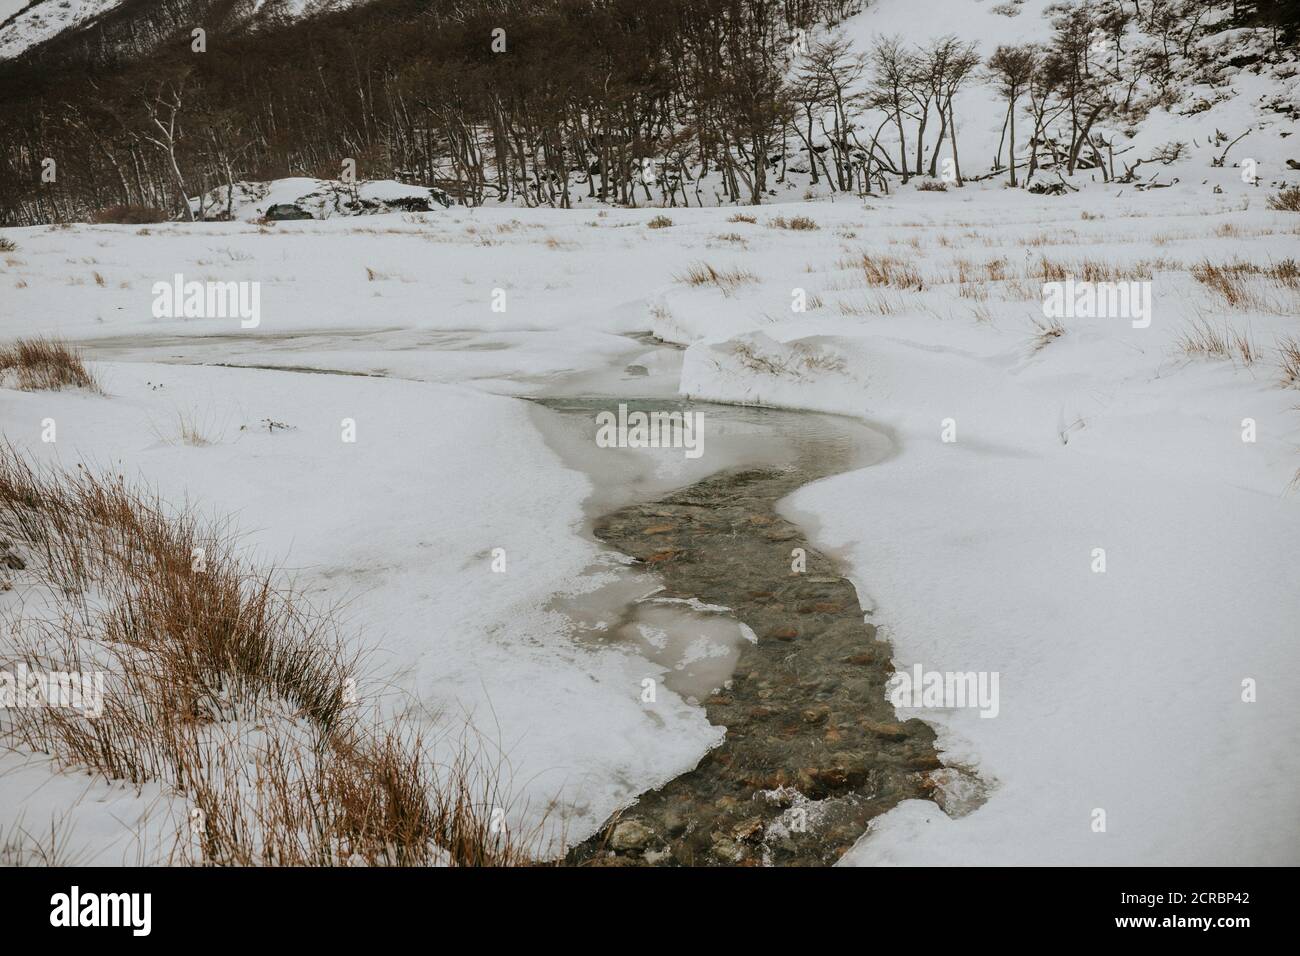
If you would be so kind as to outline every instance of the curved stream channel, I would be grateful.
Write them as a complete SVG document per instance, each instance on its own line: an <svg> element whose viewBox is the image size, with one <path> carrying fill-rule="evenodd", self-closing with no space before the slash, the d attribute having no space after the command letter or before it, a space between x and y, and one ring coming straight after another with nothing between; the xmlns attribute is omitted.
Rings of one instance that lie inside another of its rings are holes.
<svg viewBox="0 0 1300 956"><path fill-rule="evenodd" d="M892 652L865 620L854 586L841 575L834 558L811 546L803 528L816 528L816 520L782 505L782 499L809 482L880 461L894 449L889 437L854 419L824 414L684 401L664 392L676 386L675 363L660 352L658 374L563 381L549 390L600 392L539 398L533 419L563 461L589 475L593 488L586 505L590 535L634 560L623 580L596 593L556 602L574 619L580 639L625 644L662 669L661 685L704 707L710 722L725 729L725 738L692 770L647 793L567 854L569 863L628 865L832 864L861 837L871 819L905 799L937 797L933 772L941 769L931 727L916 718L900 723L886 695ZM692 461L681 448L628 449L597 446L597 414L617 413L620 402L631 411L701 412L704 453Z"/></svg>
<svg viewBox="0 0 1300 956"><path fill-rule="evenodd" d="M825 414L692 402L677 397L681 352L643 334L625 358L633 363L596 372L515 380L535 391L530 408L534 423L566 464L590 477L586 533L625 556L612 576L608 564L590 570L599 588L553 602L572 622L576 640L618 644L645 658L656 692L669 691L703 707L709 721L726 732L695 768L645 793L567 854L569 863L615 865L833 864L859 839L872 819L908 798L935 799L956 815L978 802L979 781L940 767L931 727L916 718L900 723L886 696L892 649L878 637L834 558L811 546L804 529L816 530L816 520L781 503L802 485L851 469L871 466L893 452L889 437L857 420ZM125 357L188 363L202 362L341 374L392 374L373 362L391 349L437 362L439 351L481 347L491 335L375 330L259 338L256 349L231 355L233 343L217 337L87 342L98 357ZM617 412L620 402L631 411L699 412L704 417L702 455L689 459L682 448L598 447L596 440L598 413ZM263 363L286 352L303 365ZM953 797L954 776L961 777L966 796Z"/></svg>

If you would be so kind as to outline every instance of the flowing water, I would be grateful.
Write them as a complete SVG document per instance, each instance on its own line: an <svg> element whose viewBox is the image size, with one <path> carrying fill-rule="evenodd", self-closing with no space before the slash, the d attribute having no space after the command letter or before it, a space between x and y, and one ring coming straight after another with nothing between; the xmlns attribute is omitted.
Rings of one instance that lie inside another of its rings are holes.
<svg viewBox="0 0 1300 956"><path fill-rule="evenodd" d="M628 364L563 376L511 374L498 380L501 388L531 390L533 422L566 464L590 477L585 531L627 561L609 583L580 596L557 598L554 605L570 617L576 640L617 644L644 658L656 676L654 688L700 705L726 736L694 769L641 796L567 855L571 863L614 865L830 864L863 834L871 819L907 798L935 798L953 812L952 769L941 769L931 728L916 718L900 723L885 696L891 657L834 558L808 543L817 521L781 503L802 485L851 469L868 467L893 453L890 437L856 420L831 415L689 402L676 397L681 353L642 334ZM506 349L502 333L384 329L261 336L255 344L233 335L93 342L95 357L278 368L287 371L441 379L442 366L453 353ZM597 447L597 416L623 404L630 410L703 414L703 453L692 459L680 448ZM965 810L979 801L980 783L962 776ZM591 572L609 580L608 564Z"/></svg>
<svg viewBox="0 0 1300 956"><path fill-rule="evenodd" d="M781 500L806 483L882 460L893 448L887 436L854 420L828 415L685 402L667 398L543 398L537 412L538 426L566 462L590 475L589 533L634 560L627 582L564 605L586 639L619 643L665 669L661 686L703 706L710 721L726 729L725 739L691 771L646 794L569 853L570 863L633 865L833 864L865 831L870 820L905 799L933 797L938 761L932 728L916 719L900 723L885 696L892 670L889 646L880 641L833 557L813 548L802 529L813 522L780 506ZM616 412L620 402L635 410L703 413L704 453L692 462L680 448L601 448L596 445L597 413Z"/></svg>

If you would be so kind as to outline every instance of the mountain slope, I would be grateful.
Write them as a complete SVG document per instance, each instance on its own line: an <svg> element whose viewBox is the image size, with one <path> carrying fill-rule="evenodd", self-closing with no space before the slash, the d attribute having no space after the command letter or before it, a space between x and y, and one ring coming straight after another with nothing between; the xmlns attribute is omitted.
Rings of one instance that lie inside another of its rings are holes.
<svg viewBox="0 0 1300 956"><path fill-rule="evenodd" d="M354 5L357 0L186 0L180 3L155 0L0 0L0 59L12 59L28 53L40 53L47 44L50 55L77 54L97 63L145 56L166 39L200 25L213 37L219 32L227 34L292 22L317 14Z"/></svg>

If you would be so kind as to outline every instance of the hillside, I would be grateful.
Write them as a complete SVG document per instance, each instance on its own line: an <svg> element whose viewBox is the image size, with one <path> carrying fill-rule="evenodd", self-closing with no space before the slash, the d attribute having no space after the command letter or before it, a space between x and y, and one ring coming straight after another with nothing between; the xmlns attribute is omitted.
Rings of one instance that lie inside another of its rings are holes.
<svg viewBox="0 0 1300 956"><path fill-rule="evenodd" d="M674 206L783 202L840 194L875 195L931 177L956 186L1006 177L1017 186L1062 191L1113 182L1141 187L1210 183L1206 171L1251 158L1254 177L1266 185L1287 182L1297 104L1295 42L1285 3L1081 2L933 0L922 17L906 0L814 0L793 4L746 0L515 4L512 0L465 9L448 1L379 0L360 9L227 4L190 9L128 1L0 67L5 80L0 222L35 222L87 217L108 207L139 207L185 218L194 196L235 183L292 177L387 179L437 188L458 202L570 207L585 203ZM203 52L195 52L188 28L197 18L208 24Z"/></svg>

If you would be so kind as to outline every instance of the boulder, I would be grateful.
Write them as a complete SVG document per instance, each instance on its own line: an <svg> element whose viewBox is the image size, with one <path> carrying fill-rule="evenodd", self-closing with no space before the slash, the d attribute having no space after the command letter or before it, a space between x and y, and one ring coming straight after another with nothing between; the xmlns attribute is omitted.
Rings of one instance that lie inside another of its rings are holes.
<svg viewBox="0 0 1300 956"><path fill-rule="evenodd" d="M265 213L265 219L273 221L300 220L312 220L312 215L294 203L281 203L270 206Z"/></svg>

